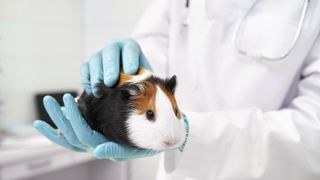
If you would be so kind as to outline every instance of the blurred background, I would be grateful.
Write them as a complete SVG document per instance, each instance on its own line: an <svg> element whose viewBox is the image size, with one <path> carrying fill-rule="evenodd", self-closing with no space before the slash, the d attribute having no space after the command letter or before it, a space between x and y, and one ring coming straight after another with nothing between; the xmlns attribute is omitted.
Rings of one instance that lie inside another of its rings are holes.
<svg viewBox="0 0 320 180"><path fill-rule="evenodd" d="M102 179L122 179L126 180L147 179L155 179L158 162L158 157L149 158L127 162L114 162L107 160L95 160L89 154L77 153L61 148L42 137L30 126L34 120L39 118L46 119L46 114L41 107L42 98L46 93L58 97L65 92L81 93L81 88L79 70L80 64L85 61L88 56L106 45L106 43L118 38L125 38L129 36L143 11L148 4L148 0L137 0L133 1L123 0L0 0L0 141L0 180L19 179L37 179L41 180L66 179L89 180Z"/></svg>

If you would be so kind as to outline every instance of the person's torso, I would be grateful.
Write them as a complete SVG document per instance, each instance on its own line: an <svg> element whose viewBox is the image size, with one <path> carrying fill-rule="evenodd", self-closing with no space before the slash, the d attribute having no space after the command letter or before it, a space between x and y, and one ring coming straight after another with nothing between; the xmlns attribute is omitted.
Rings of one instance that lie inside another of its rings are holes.
<svg viewBox="0 0 320 180"><path fill-rule="evenodd" d="M281 1L273 0L258 1L243 22L238 32L236 30L242 18L255 0L191 0L190 5L187 11L185 7L186 0L174 0L170 6L169 72L177 75L179 83L177 93L177 97L183 108L190 110L203 111L252 107L258 107L264 110L272 110L285 107L295 95L299 79L307 57L318 35L320 27L320 1L311 1L308 7L301 33L297 42L288 56L278 62L271 62L240 54L234 44L234 38L238 40L240 48L251 54L274 57L279 56L288 51L296 33L302 12L304 0L285 0ZM185 25L186 13L188 11L189 23Z"/></svg>

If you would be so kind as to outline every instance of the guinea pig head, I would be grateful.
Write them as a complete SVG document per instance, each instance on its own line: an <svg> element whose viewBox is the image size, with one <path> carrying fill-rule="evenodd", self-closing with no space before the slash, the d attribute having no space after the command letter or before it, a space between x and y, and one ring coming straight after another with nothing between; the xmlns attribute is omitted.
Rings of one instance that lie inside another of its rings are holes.
<svg viewBox="0 0 320 180"><path fill-rule="evenodd" d="M151 75L137 81L133 79L129 81L135 82L126 85L127 92L128 92L133 109L129 115L126 124L128 137L130 141L138 147L149 149L158 150L175 148L181 146L185 138L185 125L182 118L182 114L178 106L174 95L177 82L176 76L166 79L161 79L152 75Z"/></svg>

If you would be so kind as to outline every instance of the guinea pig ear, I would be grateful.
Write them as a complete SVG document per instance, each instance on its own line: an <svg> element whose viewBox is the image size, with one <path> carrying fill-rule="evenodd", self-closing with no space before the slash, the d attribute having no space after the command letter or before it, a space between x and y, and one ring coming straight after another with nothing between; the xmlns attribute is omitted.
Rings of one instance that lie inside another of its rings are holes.
<svg viewBox="0 0 320 180"><path fill-rule="evenodd" d="M122 89L122 94L123 96L128 98L132 96L135 96L140 95L144 92L142 92L143 88L142 86L144 85L141 84L131 84Z"/></svg>
<svg viewBox="0 0 320 180"><path fill-rule="evenodd" d="M176 75L172 76L170 79L166 79L165 81L165 85L164 83L166 89L172 93L174 94L176 88L177 80Z"/></svg>

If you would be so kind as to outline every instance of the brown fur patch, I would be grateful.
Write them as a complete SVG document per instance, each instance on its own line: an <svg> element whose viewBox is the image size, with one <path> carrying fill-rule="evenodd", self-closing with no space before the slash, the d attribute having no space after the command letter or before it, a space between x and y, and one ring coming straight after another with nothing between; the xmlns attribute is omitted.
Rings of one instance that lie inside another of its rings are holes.
<svg viewBox="0 0 320 180"><path fill-rule="evenodd" d="M140 114L141 115L146 113L149 110L153 111L155 115L155 120L157 115L155 104L156 98L155 98L157 91L156 85L153 84L147 81L144 81L142 82L145 87L145 91L141 94L136 96L133 96L132 100L134 101L136 108L137 106L138 114ZM164 86L159 86L160 88L165 94L168 98L172 106L173 110L175 114L178 119L181 119L182 114L179 109L177 105L176 100L173 94L167 90L166 90Z"/></svg>
<svg viewBox="0 0 320 180"><path fill-rule="evenodd" d="M155 98L156 92L157 90L155 85L149 82L145 81L142 82L142 83L145 88L145 90L139 95L131 97L136 106L138 111L138 114L145 114L146 112L146 111L150 110L154 113L155 117L153 120L155 120L157 115L156 112L155 102Z"/></svg>
<svg viewBox="0 0 320 180"><path fill-rule="evenodd" d="M129 81L135 77L133 76L139 75L145 72L145 69L141 67L140 66L136 74L133 75L125 74L122 68L120 71L119 81L117 86L121 86L125 84Z"/></svg>

